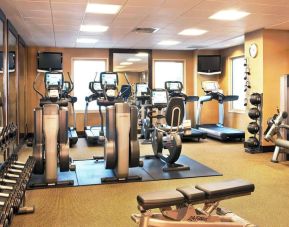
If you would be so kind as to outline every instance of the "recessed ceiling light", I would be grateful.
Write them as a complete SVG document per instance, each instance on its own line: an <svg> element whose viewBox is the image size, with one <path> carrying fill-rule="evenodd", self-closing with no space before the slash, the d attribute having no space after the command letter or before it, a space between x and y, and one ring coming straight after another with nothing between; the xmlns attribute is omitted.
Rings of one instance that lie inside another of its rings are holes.
<svg viewBox="0 0 289 227"><path fill-rule="evenodd" d="M147 57L148 55L149 54L144 52L140 52L135 55L135 56L140 57Z"/></svg>
<svg viewBox="0 0 289 227"><path fill-rule="evenodd" d="M86 12L89 13L106 14L117 14L119 11L121 7L121 5L103 4L88 3L86 8Z"/></svg>
<svg viewBox="0 0 289 227"><path fill-rule="evenodd" d="M120 65L132 65L134 63L130 62L121 62Z"/></svg>
<svg viewBox="0 0 289 227"><path fill-rule="evenodd" d="M249 15L250 13L244 11L232 10L222 10L210 16L209 19L220 20L227 20L231 21L238 20L245 17Z"/></svg>
<svg viewBox="0 0 289 227"><path fill-rule="evenodd" d="M191 29L185 29L177 34L180 34L178 35L193 36L197 36L202 35L208 32L207 30L198 29L194 28L189 28Z"/></svg>
<svg viewBox="0 0 289 227"><path fill-rule="evenodd" d="M176 45L180 43L179 41L169 40L165 40L160 42L159 41L158 45L166 45L167 46Z"/></svg>
<svg viewBox="0 0 289 227"><path fill-rule="evenodd" d="M133 62L137 62L143 60L139 58L128 58L127 61Z"/></svg>
<svg viewBox="0 0 289 227"><path fill-rule="evenodd" d="M80 31L89 32L104 32L108 30L108 26L96 25L81 25L80 30Z"/></svg>
<svg viewBox="0 0 289 227"><path fill-rule="evenodd" d="M96 43L99 41L97 39L89 38L78 38L76 42L79 43L90 43L91 44Z"/></svg>

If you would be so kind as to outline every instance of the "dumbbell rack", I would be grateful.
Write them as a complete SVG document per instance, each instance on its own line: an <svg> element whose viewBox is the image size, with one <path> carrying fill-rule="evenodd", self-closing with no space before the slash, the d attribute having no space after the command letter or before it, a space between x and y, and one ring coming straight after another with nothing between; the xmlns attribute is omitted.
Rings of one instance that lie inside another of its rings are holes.
<svg viewBox="0 0 289 227"><path fill-rule="evenodd" d="M250 102L253 107L249 109L248 115L253 121L249 123L248 127L247 128L249 133L253 134L253 136L251 136L245 141L244 146L246 152L251 153L258 153L262 152L261 146L262 134L262 110L263 104L262 106L263 100L263 94L256 93L252 93L250 97ZM256 97L256 96L260 98L260 101L256 102L253 98ZM254 116L254 112L256 113L257 111L258 115L258 117Z"/></svg>
<svg viewBox="0 0 289 227"><path fill-rule="evenodd" d="M4 162L0 166L0 226L9 226L15 214L19 214L34 213L34 207L25 207L25 192L31 175L35 164L35 160L33 157L29 157L25 163L18 161L18 156L15 152L15 144L17 128L16 129L15 125L10 124L3 128L0 133L0 149L3 154L4 158ZM10 155L11 148L12 146L12 151Z"/></svg>

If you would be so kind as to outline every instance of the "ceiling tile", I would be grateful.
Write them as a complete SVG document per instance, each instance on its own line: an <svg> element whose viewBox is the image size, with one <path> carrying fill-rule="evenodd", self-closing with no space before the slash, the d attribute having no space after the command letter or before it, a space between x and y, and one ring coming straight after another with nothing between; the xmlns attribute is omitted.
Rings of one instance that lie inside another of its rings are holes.
<svg viewBox="0 0 289 227"><path fill-rule="evenodd" d="M17 9L21 11L26 10L50 10L50 5L48 1L19 1L15 2L15 7L16 5Z"/></svg>
<svg viewBox="0 0 289 227"><path fill-rule="evenodd" d="M84 13L86 8L86 4L85 3L81 4L71 3L55 2L52 2L51 5L52 11L68 11L72 13L74 12L78 13L80 12Z"/></svg>
<svg viewBox="0 0 289 227"><path fill-rule="evenodd" d="M84 19L83 24L89 24L102 25L106 25L110 24L113 20L115 16L116 15L110 15L106 14L108 15L91 14L85 14L85 15Z"/></svg>
<svg viewBox="0 0 289 227"><path fill-rule="evenodd" d="M51 18L51 11L49 10L21 10L20 13L22 16L22 17L26 18L25 17L31 18L35 17L33 18Z"/></svg>
<svg viewBox="0 0 289 227"><path fill-rule="evenodd" d="M143 7L147 6L151 7L152 6L160 6L163 2L164 4L165 0L128 0L126 4L129 6L143 6Z"/></svg>

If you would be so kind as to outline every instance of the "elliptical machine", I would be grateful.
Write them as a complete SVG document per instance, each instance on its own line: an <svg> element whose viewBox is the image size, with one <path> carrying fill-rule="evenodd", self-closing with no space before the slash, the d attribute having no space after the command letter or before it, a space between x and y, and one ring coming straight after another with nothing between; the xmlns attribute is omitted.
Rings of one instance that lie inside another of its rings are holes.
<svg viewBox="0 0 289 227"><path fill-rule="evenodd" d="M64 80L62 72L46 72L44 77L45 89L46 90L45 95L42 94L35 88L36 82L40 74L38 73L34 81L33 86L34 90L41 96L40 103L40 107L34 108L34 132L33 151L33 155L36 160L34 170L34 174L45 174L45 184L65 184L73 184L73 180L69 181L57 181L58 171L58 164L59 166L60 172L65 172L76 167L70 165L71 160L69 156L68 125L68 101L66 98L62 98L61 93L63 86Z"/></svg>
<svg viewBox="0 0 289 227"><path fill-rule="evenodd" d="M152 133L152 144L153 150L155 157L159 158L167 164L163 168L164 172L172 171L189 170L191 167L176 163L180 156L182 148L182 141L179 132L180 125L182 124L184 116L184 110L183 99L179 97L172 97L168 102L168 94L166 89L152 89L151 93L152 103L152 107L157 110L156 116L151 112L152 116L151 117L156 119L154 130ZM163 155L163 149L168 149L169 153L168 155ZM164 127L161 121L164 117L166 121L166 125ZM161 111L166 107L166 113L162 115Z"/></svg>
<svg viewBox="0 0 289 227"><path fill-rule="evenodd" d="M130 181L141 180L141 176L129 176L129 168L142 166L142 162L140 160L140 154L139 143L137 137L137 107L123 102L123 98L120 98L120 94L116 95L117 91L118 78L118 74L113 72L104 72L100 74L100 82L103 89L104 98L97 100L99 106L106 106L106 135L104 149L104 156L105 168L113 170L115 177L102 178L102 182L125 181Z"/></svg>

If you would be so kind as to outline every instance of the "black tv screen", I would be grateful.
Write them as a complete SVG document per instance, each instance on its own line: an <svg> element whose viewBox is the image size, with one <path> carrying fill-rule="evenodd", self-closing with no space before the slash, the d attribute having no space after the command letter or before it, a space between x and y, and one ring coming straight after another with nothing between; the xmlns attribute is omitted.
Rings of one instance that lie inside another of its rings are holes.
<svg viewBox="0 0 289 227"><path fill-rule="evenodd" d="M209 73L207 74L214 73L221 73L221 56L219 55L199 55L198 58L198 73Z"/></svg>
<svg viewBox="0 0 289 227"><path fill-rule="evenodd" d="M38 65L37 69L39 70L50 71L62 70L62 53L58 52L38 52L38 56L37 57L38 61Z"/></svg>
<svg viewBox="0 0 289 227"><path fill-rule="evenodd" d="M9 70L15 70L15 53L14 51L10 51L9 54L9 60L8 58L9 64ZM3 72L3 52L0 52L0 71Z"/></svg>

